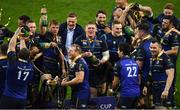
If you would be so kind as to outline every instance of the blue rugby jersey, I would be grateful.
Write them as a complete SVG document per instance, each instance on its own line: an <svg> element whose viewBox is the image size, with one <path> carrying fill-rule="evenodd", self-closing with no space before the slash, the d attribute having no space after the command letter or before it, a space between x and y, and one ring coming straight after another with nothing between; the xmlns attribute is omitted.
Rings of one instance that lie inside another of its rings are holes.
<svg viewBox="0 0 180 110"><path fill-rule="evenodd" d="M87 37L78 37L80 38L76 39L75 44L78 44L81 48L83 53L84 52L89 52L89 51L97 57L97 59L101 60L103 56L102 57L102 53L108 50L108 47L106 42L104 38L105 37L95 37L90 43L90 39ZM88 65L91 65L91 63L86 57L85 59ZM88 69L92 69L91 67Z"/></svg>
<svg viewBox="0 0 180 110"><path fill-rule="evenodd" d="M120 83L120 92L121 96L128 97L136 97L140 95L140 86L138 76L138 65L135 61L135 60L132 59L127 57L124 57L116 63L114 67L114 69L115 75L119 77Z"/></svg>
<svg viewBox="0 0 180 110"><path fill-rule="evenodd" d="M152 61L151 66L152 80L155 81L166 81L167 79L166 71L167 69L174 68L174 65L171 60L169 56L164 53L162 55L157 58L151 58L151 63Z"/></svg>
<svg viewBox="0 0 180 110"><path fill-rule="evenodd" d="M173 32L172 31L169 35L165 36L164 35L166 33L163 33L162 39L161 37L162 48L166 51L170 50L173 48L171 47L179 46L180 45L179 42L179 38L180 36ZM179 55L169 55L174 64L176 64L177 56Z"/></svg>
<svg viewBox="0 0 180 110"><path fill-rule="evenodd" d="M99 36L103 36L102 35L107 33L103 30L107 27L105 25L97 24L96 22L97 32L98 37Z"/></svg>
<svg viewBox="0 0 180 110"><path fill-rule="evenodd" d="M90 88L88 80L89 80L89 73L88 66L84 59L82 58L80 58L76 60L73 65L70 65L69 80L71 80L76 77L76 72L83 71L84 71L84 78L83 82L76 85L73 85L71 86L72 90L72 97L78 98L81 99L85 99L89 98L90 94Z"/></svg>
<svg viewBox="0 0 180 110"><path fill-rule="evenodd" d="M123 43L126 43L126 38L123 36L115 37L110 33L108 34L102 35L105 37L108 47L108 48L110 55L109 61L113 64L117 61L119 60L118 53L118 46Z"/></svg>
<svg viewBox="0 0 180 110"><path fill-rule="evenodd" d="M135 57L137 57L134 59L145 62L143 63L142 72L142 78L141 79L143 83L146 83L148 79L148 77L150 70L150 64L151 52L149 48L150 48L151 39L146 39L148 40L144 40L137 49L137 52Z"/></svg>
<svg viewBox="0 0 180 110"><path fill-rule="evenodd" d="M0 98L3 93L5 86L6 73L7 67L7 56L3 57L0 57Z"/></svg>
<svg viewBox="0 0 180 110"><path fill-rule="evenodd" d="M50 74L52 74L53 78L54 77L60 73L59 57L59 52L57 48L55 47L50 47L46 48L42 48L43 56L43 65L44 71ZM43 36L41 36L39 41L41 42L39 43L45 43L56 42L59 48L61 47L61 42L59 42L53 41L52 37L53 35L49 32L48 32Z"/></svg>
<svg viewBox="0 0 180 110"><path fill-rule="evenodd" d="M27 98L27 94L28 82L29 84L31 80L32 82L33 74L33 68L30 62L26 61L23 61L17 60L16 55L16 53L11 51L11 52L8 53L8 66L6 74L6 78L5 89L3 95L16 98L21 99L25 99Z"/></svg>

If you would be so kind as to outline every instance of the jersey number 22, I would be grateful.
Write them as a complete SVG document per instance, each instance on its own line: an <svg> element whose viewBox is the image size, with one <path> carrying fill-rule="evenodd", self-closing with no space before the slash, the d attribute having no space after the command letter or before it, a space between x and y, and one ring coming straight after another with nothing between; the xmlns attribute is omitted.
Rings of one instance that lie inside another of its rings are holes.
<svg viewBox="0 0 180 110"><path fill-rule="evenodd" d="M131 67L127 67L128 75L128 77L137 77L137 67L133 67L135 66Z"/></svg>

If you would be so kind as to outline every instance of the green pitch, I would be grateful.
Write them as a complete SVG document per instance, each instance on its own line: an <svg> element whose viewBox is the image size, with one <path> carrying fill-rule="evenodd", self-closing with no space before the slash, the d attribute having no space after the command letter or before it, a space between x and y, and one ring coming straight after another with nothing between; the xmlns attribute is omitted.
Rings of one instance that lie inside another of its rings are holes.
<svg viewBox="0 0 180 110"><path fill-rule="evenodd" d="M32 20L36 21L36 23L38 23L40 15L40 9L43 4L46 4L48 9L48 19L56 19L61 23L65 21L66 21L66 17L69 12L76 12L78 16L78 23L82 25L83 26L89 21L94 21L95 19L95 15L97 10L102 9L106 10L108 14L108 21L111 14L112 10L114 7L114 1L116 0L0 0L0 8L3 8L2 19L0 22L0 24L4 24L7 23L9 17L11 17L11 20L9 25L8 26L11 30L15 31L17 27L17 19L20 15L25 14L30 16ZM180 9L179 4L180 6L179 0L136 0L138 1L132 0L128 0L131 2L137 2L142 4L145 5L151 6L153 10L155 16L162 12L163 8L163 7L167 2L171 2L176 5L175 6L175 14L179 19L180 17ZM176 86L178 90L176 93L176 99L178 108L180 108L180 57L177 62L177 79Z"/></svg>

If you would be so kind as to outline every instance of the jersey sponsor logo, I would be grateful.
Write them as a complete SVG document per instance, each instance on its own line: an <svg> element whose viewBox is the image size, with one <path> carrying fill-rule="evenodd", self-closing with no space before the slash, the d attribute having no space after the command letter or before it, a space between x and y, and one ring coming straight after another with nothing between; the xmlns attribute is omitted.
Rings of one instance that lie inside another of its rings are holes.
<svg viewBox="0 0 180 110"><path fill-rule="evenodd" d="M87 42L83 42L83 45L87 45Z"/></svg>
<svg viewBox="0 0 180 110"><path fill-rule="evenodd" d="M18 66L17 68L20 70L25 71L30 71L32 69L28 68L22 68Z"/></svg>
<svg viewBox="0 0 180 110"><path fill-rule="evenodd" d="M157 59L156 64L159 64L159 60L158 61Z"/></svg>
<svg viewBox="0 0 180 110"><path fill-rule="evenodd" d="M113 41L114 46L116 43L116 41Z"/></svg>

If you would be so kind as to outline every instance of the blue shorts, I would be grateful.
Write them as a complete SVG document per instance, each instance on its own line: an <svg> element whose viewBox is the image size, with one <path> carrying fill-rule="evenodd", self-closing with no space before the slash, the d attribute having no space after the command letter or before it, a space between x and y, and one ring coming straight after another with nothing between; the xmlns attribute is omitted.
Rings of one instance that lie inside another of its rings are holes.
<svg viewBox="0 0 180 110"><path fill-rule="evenodd" d="M166 84L164 83L153 83L152 87L153 101L153 102L156 106L160 106L169 107L171 106L171 102L173 95L173 91L172 87L170 88L168 98L163 100L162 98L161 100L161 95L164 90Z"/></svg>

